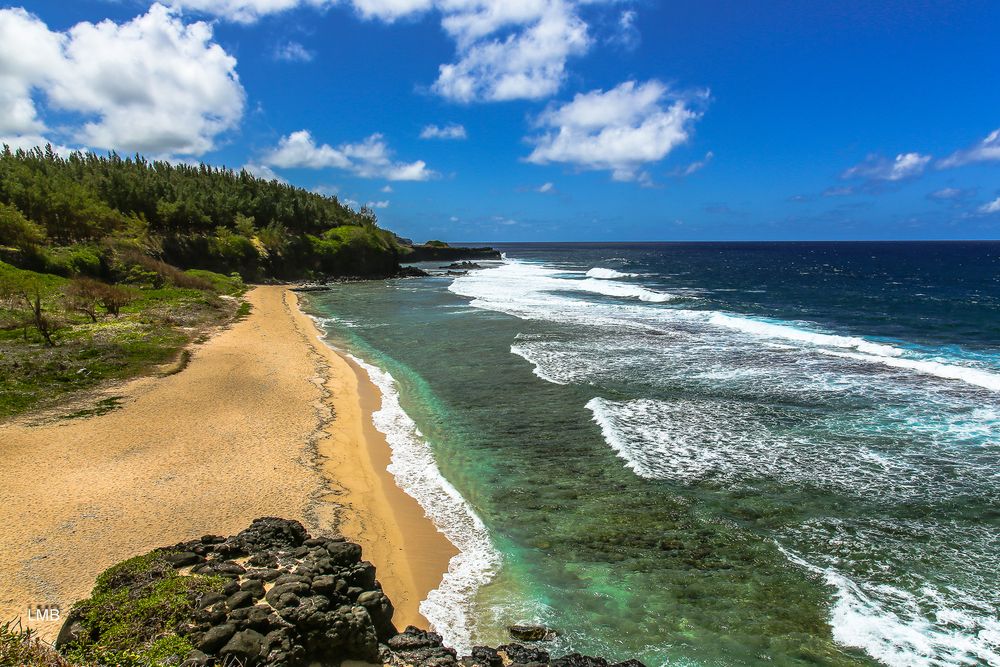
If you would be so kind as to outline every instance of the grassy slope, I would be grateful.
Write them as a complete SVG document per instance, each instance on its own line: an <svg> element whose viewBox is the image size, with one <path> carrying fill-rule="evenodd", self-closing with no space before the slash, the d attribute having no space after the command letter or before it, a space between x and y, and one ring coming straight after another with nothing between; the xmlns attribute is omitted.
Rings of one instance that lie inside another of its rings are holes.
<svg viewBox="0 0 1000 667"><path fill-rule="evenodd" d="M121 380L145 373L177 357L182 348L210 327L226 323L245 311L238 299L225 297L240 295L243 285L233 278L203 271L192 272L212 285L212 290L186 289L168 286L157 289L149 287L137 289L137 299L123 309L119 318L104 316L94 323L85 315L68 313L61 307L62 291L68 281L58 276L21 270L0 262L0 278L27 280L39 286L46 309L66 321L67 326L56 334L57 347L46 347L36 332L18 325L21 315L0 306L0 419L46 406L81 390L90 389L110 380Z"/></svg>

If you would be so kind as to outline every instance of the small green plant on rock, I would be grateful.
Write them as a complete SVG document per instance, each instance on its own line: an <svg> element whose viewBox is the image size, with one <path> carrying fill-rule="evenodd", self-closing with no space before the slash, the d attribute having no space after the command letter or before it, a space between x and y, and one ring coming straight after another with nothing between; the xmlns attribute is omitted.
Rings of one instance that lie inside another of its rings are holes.
<svg viewBox="0 0 1000 667"><path fill-rule="evenodd" d="M122 667L143 667L166 664L175 658L178 663L194 648L180 633L181 626L191 621L204 595L220 592L225 585L221 577L178 574L166 558L168 552L154 552L127 560L107 570L99 576L90 598L74 605L68 622L76 625L71 639L60 649L71 661L115 665Z"/></svg>

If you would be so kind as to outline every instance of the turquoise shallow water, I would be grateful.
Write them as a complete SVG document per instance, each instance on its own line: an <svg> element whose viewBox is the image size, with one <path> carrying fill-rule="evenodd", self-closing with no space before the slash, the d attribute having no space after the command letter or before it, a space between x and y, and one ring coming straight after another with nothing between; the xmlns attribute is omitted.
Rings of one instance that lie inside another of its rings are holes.
<svg viewBox="0 0 1000 667"><path fill-rule="evenodd" d="M504 626L517 621L543 622L561 631L553 650L576 650L619 658L638 656L649 664L990 664L999 661L1000 481L1000 296L997 244L945 244L695 245L507 247L508 263L464 276L342 285L307 300L334 342L367 362L392 403L379 418L401 456L393 472L463 548L463 556L427 610L457 645L504 640Z"/></svg>

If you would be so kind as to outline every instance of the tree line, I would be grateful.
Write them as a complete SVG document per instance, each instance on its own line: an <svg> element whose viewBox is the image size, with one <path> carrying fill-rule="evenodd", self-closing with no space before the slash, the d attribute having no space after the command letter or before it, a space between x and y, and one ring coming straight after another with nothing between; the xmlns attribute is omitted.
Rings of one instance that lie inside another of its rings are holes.
<svg viewBox="0 0 1000 667"><path fill-rule="evenodd" d="M0 260L28 269L68 276L83 275L108 280L115 253L125 249L180 267L206 269L223 273L238 272L247 280L273 278L294 279L318 275L371 275L392 273L400 251L395 235L379 227L375 214L367 208L355 211L332 198L276 181L258 178L246 171L129 157L76 152L64 157L50 147L16 151L5 145L0 153Z"/></svg>

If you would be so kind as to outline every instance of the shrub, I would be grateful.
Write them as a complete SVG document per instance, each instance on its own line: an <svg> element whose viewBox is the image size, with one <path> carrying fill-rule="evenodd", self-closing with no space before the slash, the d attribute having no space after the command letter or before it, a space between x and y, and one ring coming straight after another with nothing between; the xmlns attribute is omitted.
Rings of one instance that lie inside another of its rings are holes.
<svg viewBox="0 0 1000 667"><path fill-rule="evenodd" d="M21 626L20 618L16 620L0 623L0 665L15 667L70 667L70 663L46 643L39 639L33 630Z"/></svg>
<svg viewBox="0 0 1000 667"><path fill-rule="evenodd" d="M99 576L90 598L74 605L71 615L85 628L77 640L62 649L70 659L129 667L139 667L179 663L193 647L188 641L178 634L179 625L192 619L200 600L205 594L222 591L224 580L218 577L178 575L165 558L167 552L154 552L130 559L107 570Z"/></svg>
<svg viewBox="0 0 1000 667"><path fill-rule="evenodd" d="M44 243L46 235L43 227L27 219L16 206L0 202L0 246L11 246L21 249L29 248Z"/></svg>
<svg viewBox="0 0 1000 667"><path fill-rule="evenodd" d="M210 282L199 276L182 270L172 265L148 256L133 248L120 248L118 252L119 263L128 267L123 281L135 284L149 284L155 287L161 287L168 282L177 287L191 289L212 290L213 286Z"/></svg>
<svg viewBox="0 0 1000 667"><path fill-rule="evenodd" d="M66 309L87 315L93 323L97 321L97 306L108 285L94 279L83 277L79 277L70 281L65 289Z"/></svg>
<svg viewBox="0 0 1000 667"><path fill-rule="evenodd" d="M99 251L95 246L81 245L67 246L47 249L43 252L44 272L68 277L81 275L90 276L99 276L102 272L102 259Z"/></svg>

